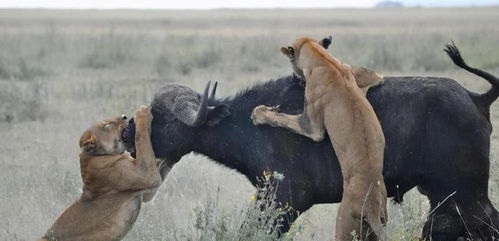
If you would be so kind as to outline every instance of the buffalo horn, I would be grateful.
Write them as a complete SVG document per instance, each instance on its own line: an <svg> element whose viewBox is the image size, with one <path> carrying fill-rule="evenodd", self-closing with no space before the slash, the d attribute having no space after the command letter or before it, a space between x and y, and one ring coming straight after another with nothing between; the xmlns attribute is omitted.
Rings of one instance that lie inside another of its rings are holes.
<svg viewBox="0 0 499 241"><path fill-rule="evenodd" d="M215 96L218 83L219 82L215 82L209 98L210 103L213 103L215 100Z"/></svg>
<svg viewBox="0 0 499 241"><path fill-rule="evenodd" d="M212 81L209 81L206 86L203 94L201 97L201 101L199 105L199 108L187 118L183 120L182 120L185 124L189 126L196 127L201 126L205 121L207 116L208 110L209 94L209 90L211 82Z"/></svg>

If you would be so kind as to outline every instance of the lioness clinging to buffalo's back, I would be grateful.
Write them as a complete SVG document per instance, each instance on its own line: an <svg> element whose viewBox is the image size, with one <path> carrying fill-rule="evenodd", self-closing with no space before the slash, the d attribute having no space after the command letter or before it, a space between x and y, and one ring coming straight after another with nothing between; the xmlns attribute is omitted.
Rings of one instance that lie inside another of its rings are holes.
<svg viewBox="0 0 499 241"><path fill-rule="evenodd" d="M152 148L150 138L150 127L152 116L147 107L141 106L137 112L135 121L136 129L136 159L132 157L125 151L125 147L121 139L121 132L129 124L124 116L109 120L105 120L97 123L84 132L80 140L81 153L80 158L81 173L84 185L80 199L68 207L39 241L102 241L121 240L134 224L140 210L142 201L146 202L151 200L168 169L162 162L157 163Z"/></svg>
<svg viewBox="0 0 499 241"><path fill-rule="evenodd" d="M281 48L281 52L289 58L295 73L306 81L304 110L302 114L292 115L275 112L272 108L265 106L257 106L254 110L251 117L255 124L268 124L272 126L284 127L319 142L323 139L327 130L340 164L343 176L343 197L339 208L336 225L336 241L350 240L352 231L356 232L364 240L368 227L362 227L364 218L380 240L386 240L383 225L387 222L386 203L387 194L382 173L385 141L380 124L372 107L365 97L365 91L371 86L378 84L382 81L382 76L375 74L372 78L364 79L363 91L356 82L355 73L363 70L358 68L354 69L329 55L325 49L332 39L327 38L319 42L309 38L300 38L287 48Z"/></svg>

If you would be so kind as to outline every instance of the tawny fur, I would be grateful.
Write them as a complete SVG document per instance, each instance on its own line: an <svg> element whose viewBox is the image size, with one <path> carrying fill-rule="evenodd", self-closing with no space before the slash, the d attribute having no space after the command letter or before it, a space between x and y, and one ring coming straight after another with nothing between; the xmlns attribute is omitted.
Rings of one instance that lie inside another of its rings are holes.
<svg viewBox="0 0 499 241"><path fill-rule="evenodd" d="M352 67L332 57L317 41L307 38L300 38L294 42L291 47L280 49L282 53L288 56L292 62L295 73L306 80L304 111L301 115L290 115L276 112L273 108L265 106L259 106L254 109L251 118L255 124L267 124L272 126L283 127L317 141L324 139L326 129L329 135L340 164L343 176L343 197L338 211L335 236L337 241L350 240L352 231L364 236L368 227L361 227L365 219L380 240L386 240L386 235L383 227L387 220L386 203L387 194L382 173L385 141L381 126L371 105L365 97L367 89L382 82L382 77L374 72L357 67Z"/></svg>
<svg viewBox="0 0 499 241"><path fill-rule="evenodd" d="M80 161L81 173L84 185L80 199L67 208L40 240L61 241L109 241L121 240L133 225L140 211L141 203L149 201L154 195L161 182L161 178L150 140L150 125L152 117L147 107L141 106L136 115L136 143L137 159L132 158L129 153L124 151L120 138L121 130L128 124L124 118L102 121L94 125L83 134L80 143L81 150Z"/></svg>

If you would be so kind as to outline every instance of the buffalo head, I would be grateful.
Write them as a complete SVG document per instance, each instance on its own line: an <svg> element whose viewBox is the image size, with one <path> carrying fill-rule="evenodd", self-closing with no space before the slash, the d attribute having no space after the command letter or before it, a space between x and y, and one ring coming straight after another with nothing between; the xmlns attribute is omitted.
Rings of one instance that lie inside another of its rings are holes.
<svg viewBox="0 0 499 241"><path fill-rule="evenodd" d="M227 105L216 100L215 98L217 83L214 84L211 94L209 94L210 86L211 82L208 82L202 94L198 93L189 87L174 84L170 84L163 87L156 93L151 104L151 111L154 117L151 128L155 130L160 130L170 138L155 138L155 132L151 132L151 137L155 151L157 156L167 157L172 161L178 161L181 157L190 151L186 149L193 145L196 128L202 128L212 126L218 124L221 120L230 115L229 109ZM128 151L134 155L135 127L133 118L131 119L127 128L122 131L122 139L125 143Z"/></svg>

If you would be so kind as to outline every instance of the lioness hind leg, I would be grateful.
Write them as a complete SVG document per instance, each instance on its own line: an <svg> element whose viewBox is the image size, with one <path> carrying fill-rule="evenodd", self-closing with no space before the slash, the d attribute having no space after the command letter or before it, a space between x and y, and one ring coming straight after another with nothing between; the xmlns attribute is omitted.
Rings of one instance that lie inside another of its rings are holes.
<svg viewBox="0 0 499 241"><path fill-rule="evenodd" d="M352 240L352 231L356 234L358 239L363 240L380 240L384 241L388 239L384 226L387 220L386 203L386 192L384 188L384 183L381 182L380 185L351 185L346 187L343 196L338 212L336 227L336 240L339 241Z"/></svg>
<svg viewBox="0 0 499 241"><path fill-rule="evenodd" d="M367 217L360 218L360 212L356 212L357 209L350 203L342 202L339 207L336 222L336 241L366 240L371 241L379 240L384 241L388 240L379 214L378 212L377 216L375 212L367 212Z"/></svg>
<svg viewBox="0 0 499 241"><path fill-rule="evenodd" d="M388 219L387 214L386 199L386 195L381 188L381 186L377 186L380 188L374 188L371 194L367 197L365 206L364 210L365 210L366 219L370 227L374 232L379 240L388 240L388 238L384 227Z"/></svg>
<svg viewBox="0 0 499 241"><path fill-rule="evenodd" d="M360 220L360 215L356 214L352 211L353 207L350 202L346 202L342 201L340 204L337 214L336 222L335 239L337 241L351 241L355 237L354 234L360 239L361 232L360 228L361 224Z"/></svg>
<svg viewBox="0 0 499 241"><path fill-rule="evenodd" d="M388 240L386 232L384 228L383 222L379 212L377 210L368 214L367 221L369 225L369 227L374 233L378 239L376 240L386 241Z"/></svg>

